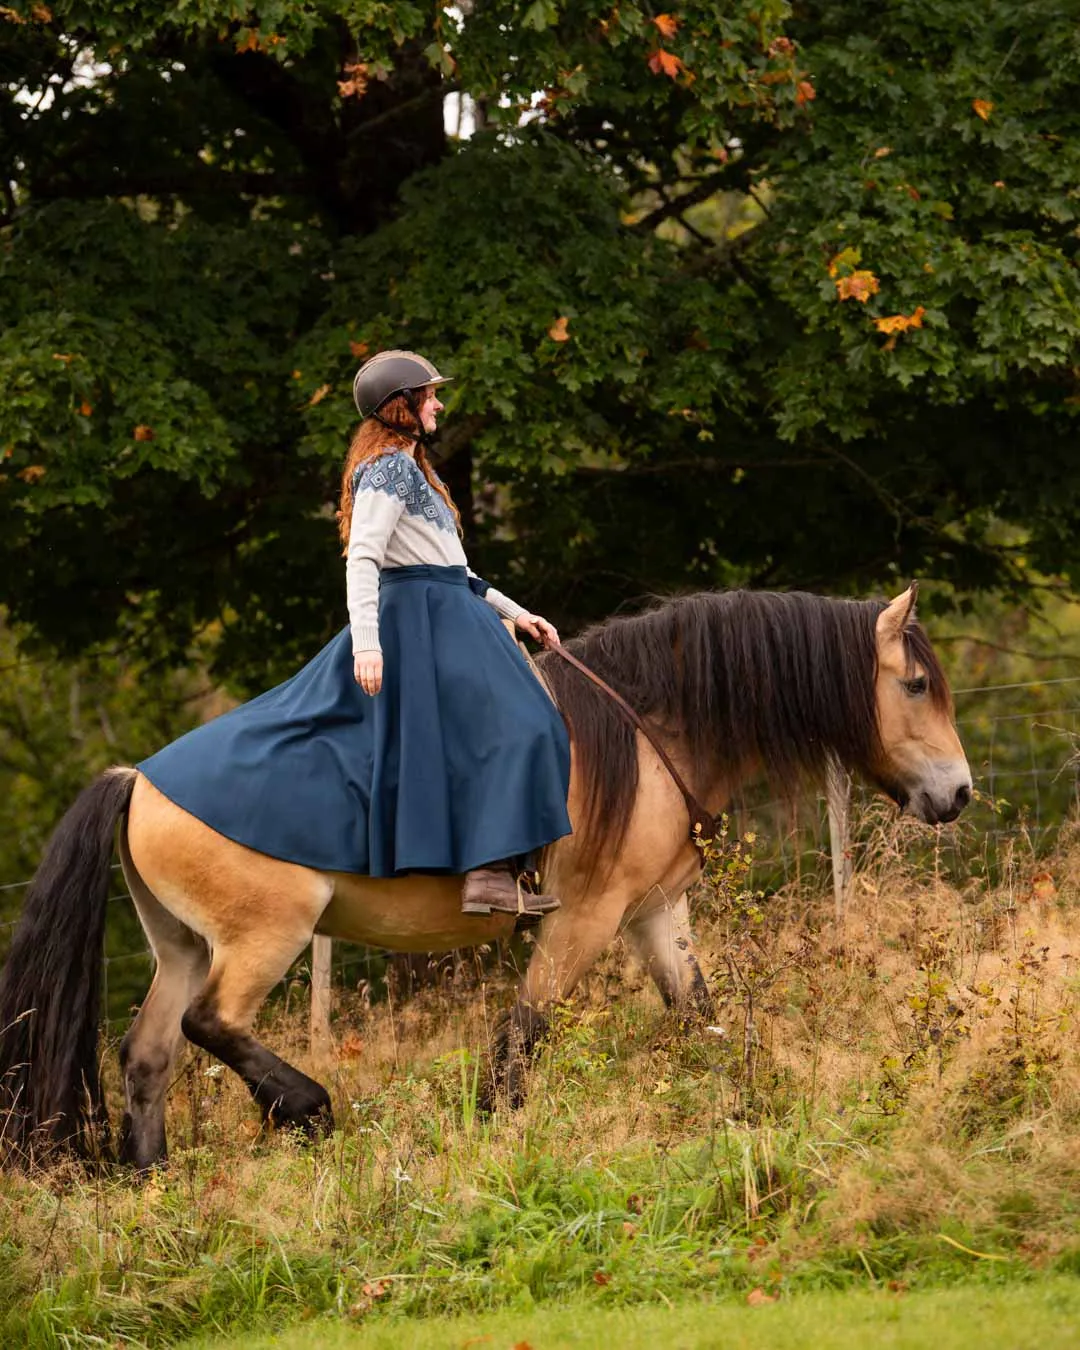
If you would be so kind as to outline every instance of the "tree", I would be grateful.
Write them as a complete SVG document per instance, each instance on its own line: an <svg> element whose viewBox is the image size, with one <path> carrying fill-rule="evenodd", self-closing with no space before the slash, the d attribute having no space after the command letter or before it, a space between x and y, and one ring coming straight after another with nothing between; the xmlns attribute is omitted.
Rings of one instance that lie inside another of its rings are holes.
<svg viewBox="0 0 1080 1350"><path fill-rule="evenodd" d="M115 636L175 656L211 624L218 670L249 689L288 672L344 621L332 512L336 474L352 420L350 376L365 354L385 345L416 346L456 375L443 447L475 565L571 626L652 590L734 582L858 590L925 573L962 588L1021 587L1031 566L1077 578L1080 471L1074 454L1080 302L1076 263L1080 136L1080 49L1071 6L1056 0L959 0L933 11L911 2L688 4L667 15L638 3L491 0L436 12L401 0L279 0L246 14L218 0L154 6L22 2L0 11L0 173L6 202L0 256L0 599L42 638L71 652ZM473 100L482 128L460 144L442 130L446 95Z"/></svg>

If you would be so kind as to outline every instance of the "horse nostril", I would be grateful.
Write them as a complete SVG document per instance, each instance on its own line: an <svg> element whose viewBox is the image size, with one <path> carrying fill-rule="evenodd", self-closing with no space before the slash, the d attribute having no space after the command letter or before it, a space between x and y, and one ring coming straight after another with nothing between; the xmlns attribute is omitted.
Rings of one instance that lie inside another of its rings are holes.
<svg viewBox="0 0 1080 1350"><path fill-rule="evenodd" d="M959 787L956 792L954 799L954 804L958 812L964 809L972 799L972 790L970 786L966 784Z"/></svg>

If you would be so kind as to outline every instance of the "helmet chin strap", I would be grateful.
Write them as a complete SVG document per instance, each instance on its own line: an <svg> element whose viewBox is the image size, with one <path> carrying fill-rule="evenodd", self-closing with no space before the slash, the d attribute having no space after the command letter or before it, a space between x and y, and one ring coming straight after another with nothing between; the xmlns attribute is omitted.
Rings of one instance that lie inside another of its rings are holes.
<svg viewBox="0 0 1080 1350"><path fill-rule="evenodd" d="M407 389L402 391L413 417L418 431L412 431L389 422L382 418L377 408L370 415L382 425L396 434L402 435L410 439L426 451L432 450L433 434L427 432L423 425L419 406L413 389Z"/></svg>

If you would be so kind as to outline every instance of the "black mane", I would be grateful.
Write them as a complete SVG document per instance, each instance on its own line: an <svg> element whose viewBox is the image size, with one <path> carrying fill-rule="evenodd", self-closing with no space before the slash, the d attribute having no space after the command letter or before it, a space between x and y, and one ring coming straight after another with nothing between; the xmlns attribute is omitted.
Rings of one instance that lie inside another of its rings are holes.
<svg viewBox="0 0 1080 1350"><path fill-rule="evenodd" d="M755 763L781 793L791 793L803 782L822 778L830 755L857 772L869 775L882 756L876 714L876 619L885 607L882 601L834 599L809 594L736 590L695 594L662 601L641 614L605 620L564 645L617 690L665 739L688 757L691 786L699 795L728 772L740 773ZM639 783L634 731L614 702L553 652L541 656L542 670L570 730L588 807L578 826L587 858L613 858L624 838ZM905 632L908 662L925 668L932 700L947 706L950 692L940 665L921 626L913 622Z"/></svg>

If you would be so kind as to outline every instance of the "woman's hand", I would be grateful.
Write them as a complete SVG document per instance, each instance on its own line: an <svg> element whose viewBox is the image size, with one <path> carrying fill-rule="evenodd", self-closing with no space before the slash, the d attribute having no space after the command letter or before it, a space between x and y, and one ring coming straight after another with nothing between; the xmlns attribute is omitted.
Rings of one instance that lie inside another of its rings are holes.
<svg viewBox="0 0 1080 1350"><path fill-rule="evenodd" d="M517 616L514 626L545 646L558 645L559 635L555 627L544 618L538 615L524 612Z"/></svg>
<svg viewBox="0 0 1080 1350"><path fill-rule="evenodd" d="M354 679L362 688L366 694L374 696L381 690L383 671L383 656L380 650L366 650L354 654Z"/></svg>

